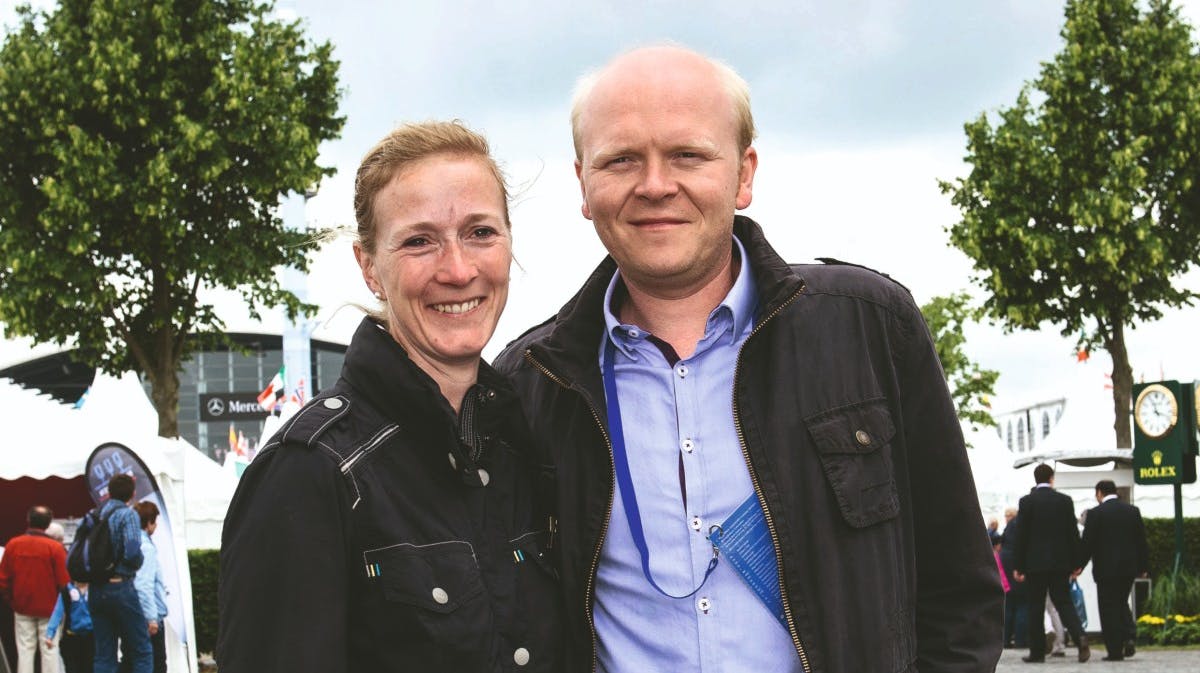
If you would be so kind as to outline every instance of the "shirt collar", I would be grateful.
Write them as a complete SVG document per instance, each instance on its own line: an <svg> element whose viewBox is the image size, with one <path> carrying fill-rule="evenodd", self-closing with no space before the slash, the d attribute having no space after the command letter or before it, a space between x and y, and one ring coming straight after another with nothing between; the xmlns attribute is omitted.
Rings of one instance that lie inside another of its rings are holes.
<svg viewBox="0 0 1200 673"><path fill-rule="evenodd" d="M732 317L734 334L740 335L752 327L757 306L757 288L744 246L737 237L732 236L735 259L740 262L737 276L732 287L719 305L710 313L706 333L712 330L714 318L723 312L728 312ZM624 294L619 268L613 275L605 293L603 307L606 335L612 336L617 347L629 357L634 357L630 342L644 339L648 332L638 326L621 323L613 311L613 300L619 291Z"/></svg>
<svg viewBox="0 0 1200 673"><path fill-rule="evenodd" d="M1102 503L1119 497L1118 494L1112 494L1105 496L1101 501Z"/></svg>

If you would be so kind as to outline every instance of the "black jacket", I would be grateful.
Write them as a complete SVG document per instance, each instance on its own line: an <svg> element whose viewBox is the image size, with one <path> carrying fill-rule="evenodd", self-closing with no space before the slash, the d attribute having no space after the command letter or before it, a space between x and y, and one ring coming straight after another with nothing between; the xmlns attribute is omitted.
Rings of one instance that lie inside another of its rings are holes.
<svg viewBox="0 0 1200 673"><path fill-rule="evenodd" d="M506 381L484 364L457 417L431 378L415 366L387 332L365 318L347 352L341 379L306 406L275 435L243 474L225 521L221 550L219 664L223 673L560 671L559 598L546 552L551 543L548 524L535 500L536 464L528 460L528 437L519 408Z"/></svg>
<svg viewBox="0 0 1200 673"><path fill-rule="evenodd" d="M874 272L844 265L790 267L774 253L754 221L738 216L734 231L745 247L760 295L758 324L742 348L735 377L734 416L757 495L764 507L780 564L787 620L802 661L809 672L992 671L1001 651L1002 591L980 512L960 429L928 331L908 291ZM613 504L613 472L598 354L604 331L601 302L616 265L609 257L556 317L512 343L496 362L513 379L541 451L556 470L562 577L574 671L593 670L595 659L593 609L595 568Z"/></svg>
<svg viewBox="0 0 1200 673"><path fill-rule="evenodd" d="M1014 570L1024 573L1060 573L1064 575L1081 566L1081 553L1080 540L1072 498L1049 487L1039 487L1019 500L1018 517L1019 525L1014 556Z"/></svg>
<svg viewBox="0 0 1200 673"><path fill-rule="evenodd" d="M1110 499L1089 510L1086 518L1082 539L1083 559L1077 566L1083 567L1090 557L1093 575L1097 582L1119 579L1128 580L1148 571L1148 549L1143 520L1138 507L1122 502L1118 499Z"/></svg>

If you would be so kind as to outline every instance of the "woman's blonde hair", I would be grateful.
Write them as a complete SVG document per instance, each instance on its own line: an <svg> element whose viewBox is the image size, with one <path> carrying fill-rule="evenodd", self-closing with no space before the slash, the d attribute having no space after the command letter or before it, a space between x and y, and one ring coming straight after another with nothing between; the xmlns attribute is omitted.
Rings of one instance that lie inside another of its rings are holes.
<svg viewBox="0 0 1200 673"><path fill-rule="evenodd" d="M447 121L432 121L404 124L388 134L365 155L357 171L355 182L354 205L357 226L356 238L363 251L374 255L376 227L374 212L375 198L399 172L419 161L437 155L448 155L480 159L491 171L500 189L504 204L504 225L511 231L508 209L509 196L505 177L490 152L489 144L485 137L468 128L459 120Z"/></svg>

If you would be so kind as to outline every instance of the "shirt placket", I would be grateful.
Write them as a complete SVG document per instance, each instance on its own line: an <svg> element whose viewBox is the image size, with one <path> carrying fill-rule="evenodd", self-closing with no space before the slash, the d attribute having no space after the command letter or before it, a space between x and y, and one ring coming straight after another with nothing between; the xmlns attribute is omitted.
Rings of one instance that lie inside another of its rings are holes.
<svg viewBox="0 0 1200 673"><path fill-rule="evenodd" d="M700 434L701 426L699 395L701 388L699 384L698 358L679 361L673 366L672 379L676 411L681 496L684 500L686 521L689 531L689 549L694 586L702 581L712 557L712 547L707 538L709 527L713 524L707 519L708 509L707 483L703 462L703 439ZM696 613L697 633L701 670L713 669L718 662L712 649L717 641L719 606L712 591L713 587L709 582L689 599Z"/></svg>

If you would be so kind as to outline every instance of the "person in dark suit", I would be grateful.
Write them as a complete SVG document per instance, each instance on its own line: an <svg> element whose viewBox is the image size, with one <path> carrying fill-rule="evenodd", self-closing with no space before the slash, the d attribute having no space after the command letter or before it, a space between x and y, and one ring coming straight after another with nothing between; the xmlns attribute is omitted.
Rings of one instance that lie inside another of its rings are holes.
<svg viewBox="0 0 1200 673"><path fill-rule="evenodd" d="M1054 471L1049 465L1039 464L1034 471L1036 485L1029 495L1022 497L1019 502L1017 518L1019 522L1014 559L1013 575L1017 581L1026 583L1029 620L1029 656L1022 658L1026 663L1040 663L1045 661L1045 640L1042 620L1034 617L1043 614L1047 593L1061 616L1064 626L1078 646L1078 660L1085 663L1090 657L1089 645L1069 594L1069 580L1080 573L1081 543L1071 498L1053 489Z"/></svg>
<svg viewBox="0 0 1200 673"><path fill-rule="evenodd" d="M1118 661L1135 654L1136 627L1128 603L1134 579L1148 576L1148 549L1143 521L1138 507L1120 501L1115 484L1110 480L1101 480L1096 485L1096 498L1100 504L1088 511L1082 538L1083 566L1090 558L1096 586L1101 627L1107 653L1103 660Z"/></svg>

